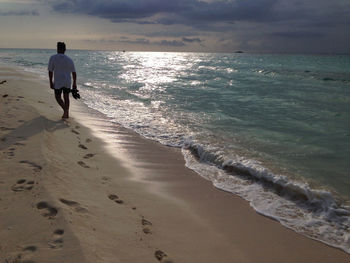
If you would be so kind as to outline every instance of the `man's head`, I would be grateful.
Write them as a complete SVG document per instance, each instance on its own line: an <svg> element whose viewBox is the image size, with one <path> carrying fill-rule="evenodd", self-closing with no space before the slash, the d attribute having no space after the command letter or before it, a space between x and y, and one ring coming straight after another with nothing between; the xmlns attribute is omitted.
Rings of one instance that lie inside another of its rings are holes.
<svg viewBox="0 0 350 263"><path fill-rule="evenodd" d="M57 53L60 53L64 54L66 50L66 46L64 42L58 42L57 45Z"/></svg>

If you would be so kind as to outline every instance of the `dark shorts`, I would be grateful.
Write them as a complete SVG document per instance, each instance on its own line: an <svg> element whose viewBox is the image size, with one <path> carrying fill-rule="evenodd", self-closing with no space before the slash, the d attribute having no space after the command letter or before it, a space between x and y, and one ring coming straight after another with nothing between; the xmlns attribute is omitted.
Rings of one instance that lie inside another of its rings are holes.
<svg viewBox="0 0 350 263"><path fill-rule="evenodd" d="M69 94L71 90L68 88L63 87L59 89L54 89L55 95L57 96L61 96L62 92L65 94Z"/></svg>

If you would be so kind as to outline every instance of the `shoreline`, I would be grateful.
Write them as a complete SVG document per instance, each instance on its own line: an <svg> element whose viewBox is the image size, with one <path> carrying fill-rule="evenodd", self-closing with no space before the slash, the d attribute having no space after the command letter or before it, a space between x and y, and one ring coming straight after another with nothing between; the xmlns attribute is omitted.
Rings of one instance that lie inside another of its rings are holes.
<svg viewBox="0 0 350 263"><path fill-rule="evenodd" d="M221 191L186 167L180 149L172 148L144 139L139 135L116 124L107 125L97 116L88 112L72 99L71 118L67 121L60 121L61 111L50 93L42 90L49 87L42 81L37 81L34 75L20 72L0 66L0 80L8 80L0 86L1 112L1 138L7 137L6 141L0 141L2 155L0 169L1 204L0 222L6 222L0 234L0 240L7 240L7 244L0 243L0 259L21 255L21 260L60 262L65 258L64 262L157 262L156 252L160 250L167 254L161 261L186 262L307 262L348 262L350 256L344 252L298 234L284 227L277 222L258 214L240 197ZM20 180L32 181L34 177L34 186L31 190L13 191ZM21 233L25 233L26 239L21 238ZM21 173L12 173L18 168Z"/></svg>

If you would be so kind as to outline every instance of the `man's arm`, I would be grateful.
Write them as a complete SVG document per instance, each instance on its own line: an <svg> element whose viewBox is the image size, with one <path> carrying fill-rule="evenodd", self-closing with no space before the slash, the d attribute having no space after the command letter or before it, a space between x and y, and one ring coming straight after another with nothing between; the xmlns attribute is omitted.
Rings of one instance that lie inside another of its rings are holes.
<svg viewBox="0 0 350 263"><path fill-rule="evenodd" d="M77 89L77 85L76 82L77 76L76 72L72 72L73 82L73 86L72 84L73 89Z"/></svg>
<svg viewBox="0 0 350 263"><path fill-rule="evenodd" d="M49 75L50 87L52 89L54 89L53 76L53 72L51 71L49 71L48 74Z"/></svg>

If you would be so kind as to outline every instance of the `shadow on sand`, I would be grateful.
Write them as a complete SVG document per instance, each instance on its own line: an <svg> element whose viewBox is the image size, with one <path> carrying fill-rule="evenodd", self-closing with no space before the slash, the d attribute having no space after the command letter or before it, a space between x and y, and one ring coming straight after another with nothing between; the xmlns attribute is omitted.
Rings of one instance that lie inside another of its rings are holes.
<svg viewBox="0 0 350 263"><path fill-rule="evenodd" d="M42 116L33 119L29 121L24 122L19 126L15 128L0 127L4 130L12 130L9 133L0 137L0 150L5 149L14 144L27 139L31 137L44 131L52 132L61 129L67 128L70 126L62 120L53 121Z"/></svg>

